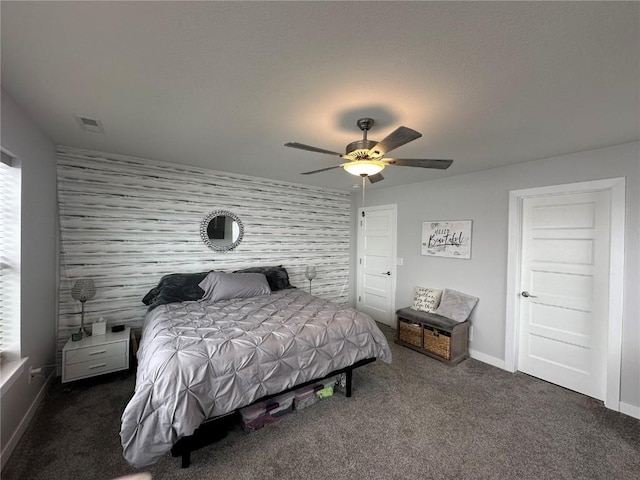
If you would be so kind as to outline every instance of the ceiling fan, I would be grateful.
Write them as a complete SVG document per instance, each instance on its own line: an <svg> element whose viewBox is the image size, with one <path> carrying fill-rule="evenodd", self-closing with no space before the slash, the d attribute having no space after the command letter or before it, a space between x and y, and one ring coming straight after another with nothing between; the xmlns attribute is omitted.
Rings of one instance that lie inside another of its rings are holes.
<svg viewBox="0 0 640 480"><path fill-rule="evenodd" d="M349 173L369 179L372 184L385 179L380 172L387 166L393 165L435 169L446 169L452 164L453 160L435 159L411 159L385 158L384 156L391 151L422 136L419 132L403 126L399 127L380 142L367 139L367 132L374 124L374 120L370 118L362 118L357 120L357 126L363 131L363 139L351 143L346 146L346 153L344 154L295 142L287 142L285 146L339 157L347 161L343 163L329 167L301 173L305 175L313 174L338 168L343 168Z"/></svg>

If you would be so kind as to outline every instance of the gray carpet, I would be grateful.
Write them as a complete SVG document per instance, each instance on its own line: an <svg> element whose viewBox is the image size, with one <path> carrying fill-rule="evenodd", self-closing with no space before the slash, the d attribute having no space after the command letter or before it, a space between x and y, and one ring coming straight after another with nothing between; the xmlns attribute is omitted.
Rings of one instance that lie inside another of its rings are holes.
<svg viewBox="0 0 640 480"><path fill-rule="evenodd" d="M640 421L604 408L603 403L522 374L512 374L474 360L467 360L452 368L411 350L392 344L394 359L392 366L377 362L355 370L353 396L350 400L339 394L248 435L237 428L225 440L192 453L193 466L181 470L179 460L168 455L148 469L154 480L165 479L455 479L640 479ZM3 479L108 479L135 472L122 458L118 432L120 416L132 392L135 380L133 373L117 374L76 383L68 393L59 384L53 386L1 475ZM393 330L384 329L389 338Z"/></svg>

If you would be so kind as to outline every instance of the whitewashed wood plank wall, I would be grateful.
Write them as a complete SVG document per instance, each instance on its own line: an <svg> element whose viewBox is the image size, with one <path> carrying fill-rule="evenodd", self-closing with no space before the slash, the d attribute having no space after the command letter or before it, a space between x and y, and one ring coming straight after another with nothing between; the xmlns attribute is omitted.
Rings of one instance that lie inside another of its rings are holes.
<svg viewBox="0 0 640 480"><path fill-rule="evenodd" d="M61 258L59 304L58 352L80 323L80 304L71 297L71 288L75 279L86 277L94 279L97 295L85 304L85 324L104 316L109 325L122 324L141 327L146 309L140 300L165 274L202 272L210 270L229 271L252 266L282 265L287 268L292 285L307 289L309 285L303 274L307 265L315 265L319 274L312 284L313 294L342 303L348 302L350 195L346 192L208 170L143 159L60 146L58 150L58 192ZM200 239L200 225L205 216L217 209L229 210L238 215L245 228L243 241L235 250L225 253L211 251Z"/></svg>

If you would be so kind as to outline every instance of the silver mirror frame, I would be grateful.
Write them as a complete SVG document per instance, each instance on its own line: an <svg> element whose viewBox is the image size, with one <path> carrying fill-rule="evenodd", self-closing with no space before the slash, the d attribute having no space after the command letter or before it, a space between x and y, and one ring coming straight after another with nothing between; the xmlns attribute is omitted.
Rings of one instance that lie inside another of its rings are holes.
<svg viewBox="0 0 640 480"><path fill-rule="evenodd" d="M205 217L201 223L200 230L200 234L203 241L211 250L222 252L230 251L237 247L242 241L244 233L244 227L238 216L232 212L224 210L215 210ZM229 245L223 246L214 244L208 236L207 230L210 221L217 216L224 216L232 218L238 225L238 231L239 229L238 237L234 242Z"/></svg>

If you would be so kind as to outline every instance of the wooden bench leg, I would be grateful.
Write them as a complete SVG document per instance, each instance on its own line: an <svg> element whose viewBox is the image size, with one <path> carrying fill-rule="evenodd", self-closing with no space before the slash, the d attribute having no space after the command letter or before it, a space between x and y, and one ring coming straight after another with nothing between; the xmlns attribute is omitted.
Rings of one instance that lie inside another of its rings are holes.
<svg viewBox="0 0 640 480"><path fill-rule="evenodd" d="M189 467L191 462L190 455L191 452L189 451L182 453L182 457L181 455L182 460L181 464L181 468L187 468Z"/></svg>
<svg viewBox="0 0 640 480"><path fill-rule="evenodd" d="M350 369L345 372L346 376L345 395L348 398L350 398L352 394L352 373L353 373L352 369Z"/></svg>

